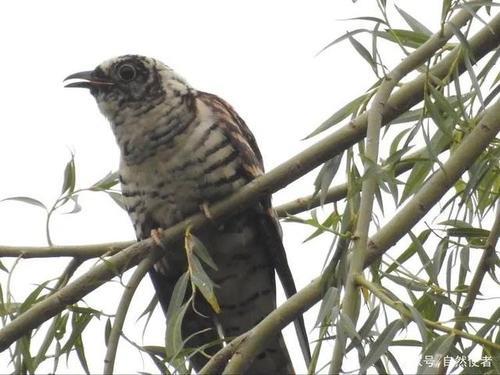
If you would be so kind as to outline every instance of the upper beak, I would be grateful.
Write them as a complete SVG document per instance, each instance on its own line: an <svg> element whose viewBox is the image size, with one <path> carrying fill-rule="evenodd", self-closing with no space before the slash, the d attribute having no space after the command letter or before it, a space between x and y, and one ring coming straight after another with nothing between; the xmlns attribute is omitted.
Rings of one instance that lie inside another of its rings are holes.
<svg viewBox="0 0 500 375"><path fill-rule="evenodd" d="M94 71L83 71L85 72L80 72L69 75L63 80L66 81L72 79L80 79L84 81L78 81L70 83L65 85L65 87L89 88L93 88L101 86L109 86L115 84L109 80L104 79L95 77Z"/></svg>

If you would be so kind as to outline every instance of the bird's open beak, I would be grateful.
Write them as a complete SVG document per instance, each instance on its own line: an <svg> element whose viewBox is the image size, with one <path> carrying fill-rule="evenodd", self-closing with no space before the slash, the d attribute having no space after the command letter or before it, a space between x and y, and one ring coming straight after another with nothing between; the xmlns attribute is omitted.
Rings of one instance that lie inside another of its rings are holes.
<svg viewBox="0 0 500 375"><path fill-rule="evenodd" d="M101 87L104 86L110 86L115 84L109 80L101 78L97 78L94 73L94 71L83 71L85 72L80 72L72 74L65 78L64 81L72 79L79 79L83 81L72 82L64 86L66 87L88 88L88 89Z"/></svg>

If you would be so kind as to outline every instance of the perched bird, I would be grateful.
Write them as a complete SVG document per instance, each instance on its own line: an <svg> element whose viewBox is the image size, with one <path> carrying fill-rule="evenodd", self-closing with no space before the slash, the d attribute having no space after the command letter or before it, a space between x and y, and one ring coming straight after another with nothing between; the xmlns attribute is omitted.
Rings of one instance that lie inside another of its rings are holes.
<svg viewBox="0 0 500 375"><path fill-rule="evenodd" d="M232 107L219 97L193 88L169 67L152 58L135 55L127 55L105 61L93 70L70 75L65 79L80 79L66 86L88 88L96 100L100 110L110 122L121 153L119 172L123 196L138 239L145 239L160 228L167 228L197 212L204 207L231 194L253 179L264 173L262 157L253 135ZM296 290L282 243L279 223L271 206L270 196L251 207L237 213L222 224L212 224L194 233L207 248L218 269L207 269L207 273L217 286L215 293L221 311L217 314L200 295L183 319L182 333L188 347L199 347L224 337L233 338L252 328L276 307L275 270L289 298ZM149 272L162 308L167 311L174 286L187 267L183 241L179 241L176 245L166 251L165 255ZM248 374L291 374L293 369L283 338L281 333L267 343L248 370ZM302 316L294 322L306 361L311 358ZM208 357L197 353L190 360L197 372L206 362ZM215 345L206 350L210 355L220 349L222 345Z"/></svg>

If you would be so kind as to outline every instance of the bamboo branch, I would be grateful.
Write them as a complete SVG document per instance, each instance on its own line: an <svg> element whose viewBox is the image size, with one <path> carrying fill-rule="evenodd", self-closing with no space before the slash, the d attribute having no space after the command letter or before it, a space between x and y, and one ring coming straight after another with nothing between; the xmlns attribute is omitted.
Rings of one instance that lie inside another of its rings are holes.
<svg viewBox="0 0 500 375"><path fill-rule="evenodd" d="M369 228L372 219L373 203L377 187L377 176L380 130L382 126L383 113L392 92L398 83L408 74L430 59L454 34L454 29L464 26L473 16L468 10L461 10L438 32L431 37L423 44L409 55L384 77L376 93L368 113L368 122L364 168L364 179L362 183L361 198L358 217L353 239L354 245L350 260L345 286L345 292L342 304L342 309L345 315L351 320L352 324L356 327L359 311L359 292L358 287L354 280L354 276L362 272L364 262L366 257ZM337 337L332 355L332 359L329 374L340 373L342 366L346 342L346 334L337 332ZM343 330L340 324L337 324L337 330Z"/></svg>
<svg viewBox="0 0 500 375"><path fill-rule="evenodd" d="M405 306L404 302L397 300L396 301L392 299L385 293L381 287L365 279L360 273L355 276L355 281L360 285L371 291L380 301L397 311L406 319L414 321L412 313ZM448 327L440 323L423 318L422 319L425 325L431 329L443 332L470 340L479 344L484 347L488 347L495 350L500 350L500 344L490 341L478 336L470 334L464 331Z"/></svg>
<svg viewBox="0 0 500 375"><path fill-rule="evenodd" d="M366 131L366 115L362 114L348 124L271 171L248 184L229 198L210 207L210 211L215 221L247 207L264 196L278 190L337 154L361 139ZM35 304L31 309L21 314L9 324L0 330L0 351L4 350L29 330L39 326L43 323L115 276L117 272L123 272L137 264L148 254L152 254L159 259L162 255L162 250L155 246L151 239L147 239L131 246L107 259L48 298ZM422 75L414 80L402 86L390 99L384 115L384 123L391 121L422 99L426 75ZM469 40L469 48L478 61L486 54L498 46L500 42L500 15L496 15L492 21ZM164 246L183 236L186 226L191 225L194 230L209 222L202 214L198 214L162 232ZM458 47L430 70L435 77L445 77L451 67L457 64L460 74L465 70L464 62ZM392 246L399 238L399 232L395 234L386 229L383 236L376 237L378 242L373 242L365 266L384 252L382 245ZM461 171L471 165L463 164L459 166ZM469 137L475 138L474 130ZM414 224L411 219L405 222ZM490 140L495 136L490 134ZM437 191L442 190L437 186Z"/></svg>
<svg viewBox="0 0 500 375"><path fill-rule="evenodd" d="M107 342L107 349L104 362L103 374L113 374L115 359L119 341L129 306L135 292L141 281L157 260L153 256L148 256L139 263L127 284L121 298L120 302L116 311L115 318Z"/></svg>
<svg viewBox="0 0 500 375"><path fill-rule="evenodd" d="M82 260L112 255L135 243L135 241L123 241L118 242L84 245L50 246L0 246L0 258L5 257L11 257L27 259L30 258L73 257L82 259ZM301 197L280 205L275 208L279 217L284 218L288 216L310 210L321 205L320 199L318 195L310 195ZM394 168L394 175L398 176L412 169L417 160L427 157L428 153L427 148L425 147L405 156L398 162ZM345 198L347 191L347 184L344 183L330 188L326 195L324 204L335 202ZM440 150L441 153L449 149L449 145ZM382 169L389 171L391 167L388 165Z"/></svg>
<svg viewBox="0 0 500 375"><path fill-rule="evenodd" d="M500 233L500 199L497 204L496 213L496 217L485 245L484 251L480 259L470 285L464 302L461 309L456 312L454 330L463 330L465 326L466 320L470 313L478 295L485 275L494 264L496 258L495 249ZM444 362L440 361L440 373L446 373L447 366L444 366Z"/></svg>

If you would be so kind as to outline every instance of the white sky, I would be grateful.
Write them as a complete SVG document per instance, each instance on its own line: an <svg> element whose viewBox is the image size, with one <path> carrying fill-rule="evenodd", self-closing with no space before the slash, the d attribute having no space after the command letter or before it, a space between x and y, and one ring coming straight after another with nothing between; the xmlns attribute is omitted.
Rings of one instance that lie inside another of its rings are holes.
<svg viewBox="0 0 500 375"><path fill-rule="evenodd" d="M0 101L2 105L2 136L0 140L0 199L11 196L25 195L39 199L48 205L56 198L60 190L63 168L73 150L76 156L78 187L88 186L118 166L118 151L108 124L98 111L93 98L84 90L64 89L62 79L71 73L92 69L102 61L121 54L134 53L152 56L168 64L181 74L196 88L215 93L229 101L246 121L256 136L268 170L284 161L312 142L299 141L342 105L354 98L374 82L373 73L346 41L315 58L316 53L331 40L361 25L337 20L356 16L375 15L375 1L326 0L322 1L160 1L89 0L80 2L58 1L13 1L0 3L0 32L2 44ZM52 227L54 244L82 244L133 239L134 235L126 213L117 208L103 193L82 195L83 212L76 215L56 215ZM44 215L39 208L10 202L0 204L0 245L44 245ZM299 288L318 275L328 243L320 240L301 245L308 232L293 224L284 224L285 238L289 259ZM20 300L34 283L59 274L66 261L53 259L42 262L22 261L13 276L12 287L16 297ZM397 4L433 29L439 24L440 1L397 1ZM151 362L122 341L116 365L117 372L155 371ZM104 337L101 323L86 337L88 361L93 372L103 371ZM134 300L125 332L141 344L142 324L135 324L137 317L152 295L148 280ZM90 295L85 301L112 314L122 290L116 283ZM313 175L276 194L274 202L281 203L312 191ZM162 345L163 318L158 314L143 343ZM293 336L289 344L299 372L304 369ZM82 372L76 360L70 357L67 371ZM314 313L308 315L308 328L313 325L315 317ZM8 363L4 354L0 359L0 370ZM407 359L413 370L418 359Z"/></svg>

